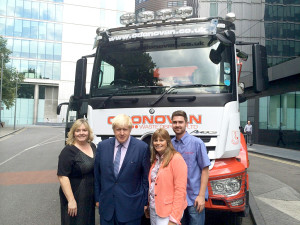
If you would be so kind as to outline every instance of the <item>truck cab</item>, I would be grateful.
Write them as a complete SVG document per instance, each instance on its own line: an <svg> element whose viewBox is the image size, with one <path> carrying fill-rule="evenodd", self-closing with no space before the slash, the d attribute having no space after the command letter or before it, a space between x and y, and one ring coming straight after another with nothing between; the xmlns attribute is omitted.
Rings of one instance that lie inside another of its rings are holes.
<svg viewBox="0 0 300 225"><path fill-rule="evenodd" d="M246 58L238 48L241 43L236 41L234 21L235 17L233 13L228 14L226 18L188 18L192 13L190 7L183 7L175 10L162 10L155 12L148 11L137 14L128 14L121 16L121 22L126 26L107 30L97 29L95 43L96 53L92 55L94 61L90 88L88 96L85 89L86 75L86 57L82 57L77 63L74 93L69 103L77 114L77 118L86 117L95 135L95 143L114 136L110 121L117 115L123 113L130 116L134 125L131 135L149 143L153 132L159 128L165 128L173 135L171 116L172 112L182 108L188 115L188 132L204 141L211 162L209 184L209 199L205 206L209 210L216 210L232 213L235 222L230 224L240 224L238 217L248 214L248 192L249 188L247 170L249 165L247 150L244 139L239 130L240 122L239 100L243 97L237 69L237 56ZM263 91L267 86L267 75L265 51L264 47L255 43L250 43L253 47L253 84L256 92Z"/></svg>

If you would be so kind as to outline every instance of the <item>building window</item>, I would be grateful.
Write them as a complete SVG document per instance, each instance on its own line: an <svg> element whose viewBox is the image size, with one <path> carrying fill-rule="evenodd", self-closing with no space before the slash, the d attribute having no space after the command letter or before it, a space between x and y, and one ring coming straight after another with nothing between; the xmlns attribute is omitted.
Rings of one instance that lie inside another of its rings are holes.
<svg viewBox="0 0 300 225"><path fill-rule="evenodd" d="M227 0L227 13L233 12L232 11L232 0Z"/></svg>
<svg viewBox="0 0 300 225"><path fill-rule="evenodd" d="M296 125L296 130L299 131L300 131L300 91L298 92L296 92L295 94L296 102L295 100L296 104L296 107L295 105L296 111L295 109L296 113L295 111Z"/></svg>
<svg viewBox="0 0 300 225"><path fill-rule="evenodd" d="M167 6L168 7L176 7L187 6L187 1L168 1Z"/></svg>
<svg viewBox="0 0 300 225"><path fill-rule="evenodd" d="M247 101L240 104L240 123L243 128L247 123Z"/></svg>
<svg viewBox="0 0 300 225"><path fill-rule="evenodd" d="M295 92L291 92L293 93L288 93L281 95L281 129L284 130L295 130Z"/></svg>
<svg viewBox="0 0 300 225"><path fill-rule="evenodd" d="M34 97L34 85L28 84L20 84L20 86L18 92L18 98L33 99Z"/></svg>
<svg viewBox="0 0 300 225"><path fill-rule="evenodd" d="M210 4L210 15L211 17L218 16L218 3L214 2L213 2L211 3Z"/></svg>
<svg viewBox="0 0 300 225"><path fill-rule="evenodd" d="M259 129L282 130L293 130L300 131L300 92L291 92L280 95L270 96L259 98Z"/></svg>
<svg viewBox="0 0 300 225"><path fill-rule="evenodd" d="M268 127L268 97L263 97L259 99L259 128L262 129L267 129Z"/></svg>

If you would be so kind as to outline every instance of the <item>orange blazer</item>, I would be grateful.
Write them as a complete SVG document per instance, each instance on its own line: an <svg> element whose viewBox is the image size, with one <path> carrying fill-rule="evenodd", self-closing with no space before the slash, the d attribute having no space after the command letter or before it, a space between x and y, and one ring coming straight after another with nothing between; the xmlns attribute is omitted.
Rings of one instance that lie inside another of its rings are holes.
<svg viewBox="0 0 300 225"><path fill-rule="evenodd" d="M157 215L161 217L168 217L170 216L176 220L179 225L183 214L184 210L187 206L186 192L187 182L187 166L183 158L180 153L176 153L171 160L168 166L164 168L162 163L157 174L155 186L154 190L155 194L155 207ZM148 178L149 182L149 187L151 184L151 172L155 164L153 163L150 170Z"/></svg>

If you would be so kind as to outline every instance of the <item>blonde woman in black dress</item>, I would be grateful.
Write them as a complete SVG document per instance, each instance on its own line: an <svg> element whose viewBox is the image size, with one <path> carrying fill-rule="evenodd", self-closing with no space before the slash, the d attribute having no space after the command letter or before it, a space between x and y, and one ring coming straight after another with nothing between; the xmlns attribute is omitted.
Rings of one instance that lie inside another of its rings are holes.
<svg viewBox="0 0 300 225"><path fill-rule="evenodd" d="M95 212L94 189L94 162L96 146L92 143L93 137L93 132L85 119L78 119L73 125L68 134L67 144L61 152L59 156L57 175L60 183L60 188L59 192L60 196L61 212L61 225L95 225Z"/></svg>

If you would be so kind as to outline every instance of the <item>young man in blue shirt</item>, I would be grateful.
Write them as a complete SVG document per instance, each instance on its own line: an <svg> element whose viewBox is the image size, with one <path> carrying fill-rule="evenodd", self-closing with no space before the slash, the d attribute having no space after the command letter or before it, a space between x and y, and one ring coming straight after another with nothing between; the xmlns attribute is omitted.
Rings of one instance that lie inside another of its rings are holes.
<svg viewBox="0 0 300 225"><path fill-rule="evenodd" d="M183 217L181 221L182 225L204 225L205 221L205 202L208 198L208 191L207 187L209 172L210 161L208 157L206 147L204 143L201 139L191 135L186 132L186 128L188 123L186 112L179 110L172 113L172 128L176 135L172 140L172 144L177 151L181 153L188 167L187 195L188 207L185 209Z"/></svg>

